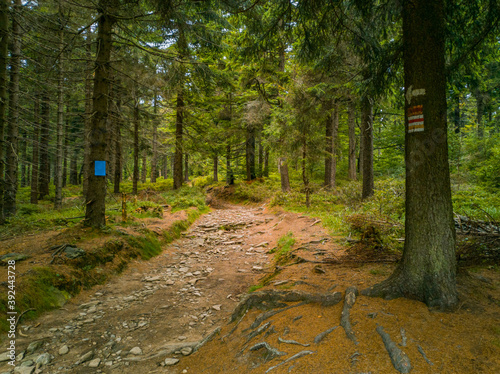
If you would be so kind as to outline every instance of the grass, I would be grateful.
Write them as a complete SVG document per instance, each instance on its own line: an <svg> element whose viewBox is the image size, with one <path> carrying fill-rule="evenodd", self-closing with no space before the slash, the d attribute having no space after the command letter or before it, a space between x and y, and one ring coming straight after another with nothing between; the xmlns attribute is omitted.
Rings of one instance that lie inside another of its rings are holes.
<svg viewBox="0 0 500 374"><path fill-rule="evenodd" d="M269 253L275 253L274 262L278 265L282 265L286 263L290 260L290 255L292 248L295 243L295 239L292 232L289 232L283 236L278 240L277 247Z"/></svg>

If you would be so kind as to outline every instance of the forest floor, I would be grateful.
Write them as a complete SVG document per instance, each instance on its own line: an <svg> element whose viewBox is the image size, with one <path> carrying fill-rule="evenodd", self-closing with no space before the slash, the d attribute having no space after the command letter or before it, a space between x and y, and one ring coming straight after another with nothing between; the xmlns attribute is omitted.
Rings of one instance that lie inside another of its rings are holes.
<svg viewBox="0 0 500 374"><path fill-rule="evenodd" d="M181 238L164 247L161 254L146 261L133 259L121 274L72 298L62 308L46 313L34 321L21 321L16 344L18 359L15 370L4 361L0 363L0 373L259 373L397 373L376 328L381 325L397 346L407 355L415 373L500 373L500 271L486 267L461 272L459 278L460 308L452 313L431 312L423 303L405 299L387 300L359 296L350 310L350 319L355 341L349 339L340 324L346 288L355 286L360 290L385 279L394 268L393 258L375 254L360 257L347 246L345 238L329 236L315 218L260 206L221 205L198 219ZM2 242L2 246L30 248L34 239L43 247L64 241L64 233L48 233L36 238L28 237ZM247 299L249 288L256 285L254 294L268 298L263 302L254 301L252 308L231 320L234 309ZM290 232L294 234L293 250L276 262L278 240ZM306 302L282 302L280 295L305 297ZM324 307L315 301L323 300L334 295L338 302ZM317 334L336 327L320 341ZM34 262L48 262L51 256L47 254ZM34 266L31 261L21 266Z"/></svg>

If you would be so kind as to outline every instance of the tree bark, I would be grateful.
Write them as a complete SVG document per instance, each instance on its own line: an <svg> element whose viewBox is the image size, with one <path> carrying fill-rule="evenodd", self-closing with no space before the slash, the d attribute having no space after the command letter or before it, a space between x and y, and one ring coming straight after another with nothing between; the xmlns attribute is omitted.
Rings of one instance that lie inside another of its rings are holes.
<svg viewBox="0 0 500 374"><path fill-rule="evenodd" d="M143 143L142 157L141 176L141 183L146 183L147 175L147 150L144 144Z"/></svg>
<svg viewBox="0 0 500 374"><path fill-rule="evenodd" d="M291 190L288 173L288 166L286 158L280 158L279 161L280 176L281 182L281 188L282 192L290 192Z"/></svg>
<svg viewBox="0 0 500 374"><path fill-rule="evenodd" d="M478 138L482 139L484 136L484 131L483 114L485 109L485 105L484 94L479 88L477 88L474 93L476 100L476 112L477 132Z"/></svg>
<svg viewBox="0 0 500 374"><path fill-rule="evenodd" d="M10 68L9 97L9 117L7 131L6 163L4 207L4 216L8 217L16 214L16 200L18 177L18 154L19 114L19 86L21 53L21 36L20 13L22 6L22 0L15 0L13 8L14 13L12 27L13 36L11 53Z"/></svg>
<svg viewBox="0 0 500 374"><path fill-rule="evenodd" d="M430 307L446 310L457 306L455 240L448 159L446 86L444 48L445 37L444 20L444 0L416 0L403 3L403 19L404 63L406 100L405 105L406 110L405 121L407 125L405 136L406 158L406 194L405 243L402 260L392 275L385 281L362 292L365 294L393 298L402 296L422 301ZM423 113L423 127L415 128L415 121L419 125L419 113ZM409 123L410 119L412 128L410 132Z"/></svg>
<svg viewBox="0 0 500 374"><path fill-rule="evenodd" d="M189 182L189 168L188 157L188 153L184 154L184 180L185 182Z"/></svg>
<svg viewBox="0 0 500 374"><path fill-rule="evenodd" d="M116 82L117 89L116 98L116 130L114 135L115 151L115 162L113 179L114 189L114 194L120 193L120 185L122 177L122 156L121 133L121 128L123 124L121 110L121 91L120 82L118 79Z"/></svg>
<svg viewBox="0 0 500 374"><path fill-rule="evenodd" d="M263 177L264 157L264 148L262 142L262 134L261 134L259 142L258 151L258 171L257 176L259 177Z"/></svg>
<svg viewBox="0 0 500 374"><path fill-rule="evenodd" d="M353 101L349 99L348 106L348 129L349 145L348 176L349 180L357 180L356 165L356 146L355 123L355 105Z"/></svg>
<svg viewBox="0 0 500 374"><path fill-rule="evenodd" d="M66 106L66 112L64 130L64 134L63 157L63 161L62 184L62 188L66 187L67 183L68 175L68 159L70 159L69 152L69 127L70 129L69 120L69 106Z"/></svg>
<svg viewBox="0 0 500 374"><path fill-rule="evenodd" d="M183 91L184 90L180 89L177 95L176 110L176 120L175 143L174 170L173 171L173 188L178 189L182 187L183 179L183 162L182 158L183 152L183 110L184 106L183 95Z"/></svg>
<svg viewBox="0 0 500 374"><path fill-rule="evenodd" d="M265 177L269 177L269 147L265 147L264 154L264 167L263 176Z"/></svg>
<svg viewBox="0 0 500 374"><path fill-rule="evenodd" d="M9 32L8 28L9 14L9 0L0 0L0 225L4 222L3 206L5 182L4 177L4 138L7 121L6 122L7 84L7 72L8 54Z"/></svg>
<svg viewBox="0 0 500 374"><path fill-rule="evenodd" d="M92 171L95 161L105 160L106 154L106 130L109 102L108 104L110 84L109 78L110 70L110 60L112 45L112 29L115 21L111 7L113 0L99 0L99 8L101 12L98 19L97 54L94 75L93 113L90 131L90 162L88 171ZM86 196L86 204L85 225L93 227L101 227L105 225L105 207L106 185L106 177L100 176L96 176L94 172L88 172L88 188Z"/></svg>
<svg viewBox="0 0 500 374"><path fill-rule="evenodd" d="M32 164L31 185L30 204L38 204L38 184L39 152L40 123L40 95L36 91L34 99L34 121L33 125L32 146Z"/></svg>
<svg viewBox="0 0 500 374"><path fill-rule="evenodd" d="M91 146L90 140L92 124L92 80L93 68L91 60L92 56L91 48L92 38L91 27L87 31L85 52L86 50L86 56L88 63L87 69L85 73L85 104L84 127L84 159L82 167L83 181L83 195L85 199L88 189L88 182L91 170L90 150Z"/></svg>
<svg viewBox="0 0 500 374"><path fill-rule="evenodd" d="M326 123L326 146L325 150L326 154L325 159L325 179L324 183L327 188L335 188L336 184L336 171L337 167L336 156L336 144L338 132L338 124L339 118L338 107L338 103L334 103L334 109L331 115L328 119Z"/></svg>
<svg viewBox="0 0 500 374"><path fill-rule="evenodd" d="M19 147L20 161L21 175L20 186L24 188L27 184L28 164L29 162L27 152L27 134L26 130L22 129L21 129L19 141L20 141Z"/></svg>
<svg viewBox="0 0 500 374"><path fill-rule="evenodd" d="M250 181L256 178L255 169L255 131L254 126L248 125L246 135L246 181Z"/></svg>
<svg viewBox="0 0 500 374"><path fill-rule="evenodd" d="M133 150L134 150L133 157L133 178L132 185L133 183L132 192L136 196L138 193L139 167L139 104L137 98L135 98L134 115L134 121L133 119L134 127L134 134L133 132L134 137Z"/></svg>
<svg viewBox="0 0 500 374"><path fill-rule="evenodd" d="M39 177L39 186L38 184L39 199L43 199L44 197L49 195L50 171L49 152L50 130L50 100L49 95L46 89L44 89L41 100L41 117L40 140Z"/></svg>
<svg viewBox="0 0 500 374"><path fill-rule="evenodd" d="M362 199L365 199L373 195L374 191L373 161L373 105L371 100L366 94L362 100L362 118L361 125L363 129L362 134L362 142L363 146L362 159L362 177L363 181L362 194Z"/></svg>

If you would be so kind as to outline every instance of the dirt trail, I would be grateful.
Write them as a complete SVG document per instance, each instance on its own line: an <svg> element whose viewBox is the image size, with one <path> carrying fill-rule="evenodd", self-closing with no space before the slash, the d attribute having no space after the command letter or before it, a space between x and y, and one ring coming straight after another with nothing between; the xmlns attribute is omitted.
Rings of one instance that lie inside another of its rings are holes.
<svg viewBox="0 0 500 374"><path fill-rule="evenodd" d="M193 347L218 327L227 324L227 319L242 295L262 276L269 261L268 249L275 245L278 238L290 229L288 216L294 217L294 231L304 229L312 219L299 219L292 214L264 214L264 208L250 208L231 206L214 211L200 218L181 239L168 246L161 255L147 261L133 261L126 271L103 286L94 287L91 291L80 294L59 310L48 313L34 322L21 326L21 332L27 336L18 339L17 353L27 350L17 365L28 365L37 360L43 352L52 356L48 365L39 366L43 373L147 373L159 370L157 365L182 347ZM182 353L186 355L191 354L191 349L185 348ZM27 366L23 373L29 373L34 366ZM8 366L1 364L0 372L8 370Z"/></svg>
<svg viewBox="0 0 500 374"><path fill-rule="evenodd" d="M396 373L377 328L379 324L410 359L414 373L500 373L500 272L487 269L459 281L462 302L460 310L454 313L430 313L424 304L406 299L386 300L358 297L350 310L350 322L355 340L350 339L340 325L344 302L328 306L291 303L274 305L273 311L289 305L256 327L251 326L263 314L262 310L250 309L238 325L229 323L232 312L251 287L268 274L276 275L263 290L275 290L324 295L340 291L342 299L347 288L353 286L361 289L383 280L393 271L393 264L367 264L345 263L347 251L327 234L314 218L279 211L271 212L263 207L226 206L201 217L183 237L165 248L162 254L148 261L135 261L119 276L72 299L62 309L51 312L32 322L21 324L21 332L28 336L17 339L17 352L21 353L15 373L190 373L302 373ZM291 231L296 240L293 266L281 266L278 273L269 253L280 237ZM0 374L11 369L4 361L0 366ZM315 342L319 334L328 330L321 341ZM266 344L277 351L271 353L265 349ZM209 337L214 338L202 346Z"/></svg>

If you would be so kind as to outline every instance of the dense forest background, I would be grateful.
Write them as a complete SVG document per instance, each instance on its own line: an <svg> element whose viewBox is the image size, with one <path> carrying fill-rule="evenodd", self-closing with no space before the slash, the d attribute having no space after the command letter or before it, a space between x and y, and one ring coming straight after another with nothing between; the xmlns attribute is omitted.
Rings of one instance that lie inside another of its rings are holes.
<svg viewBox="0 0 500 374"><path fill-rule="evenodd" d="M405 173L404 150L405 134L402 18L400 2L254 1L128 1L108 0L77 2L63 0L42 2L1 0L0 155L0 199L2 220L39 210L34 204L63 209L63 198L82 193L86 197L87 223L96 227L104 223L104 206L94 207L100 218L90 217L88 209L105 194L110 200L118 192L137 194L140 189L179 189L185 183L205 186L211 183L232 184L236 180L258 180L274 186L279 183L284 194L273 194L275 203L294 195L308 205L326 191L349 186L346 181L363 181L356 189L364 200L376 193L374 178L381 181L382 196L392 189L400 197ZM461 4L445 3L445 47L449 159L454 200L464 215L478 207L491 218L499 215L496 193L500 187L499 62L498 26L500 11L495 1L478 0ZM94 176L93 161L106 161L106 178Z"/></svg>

